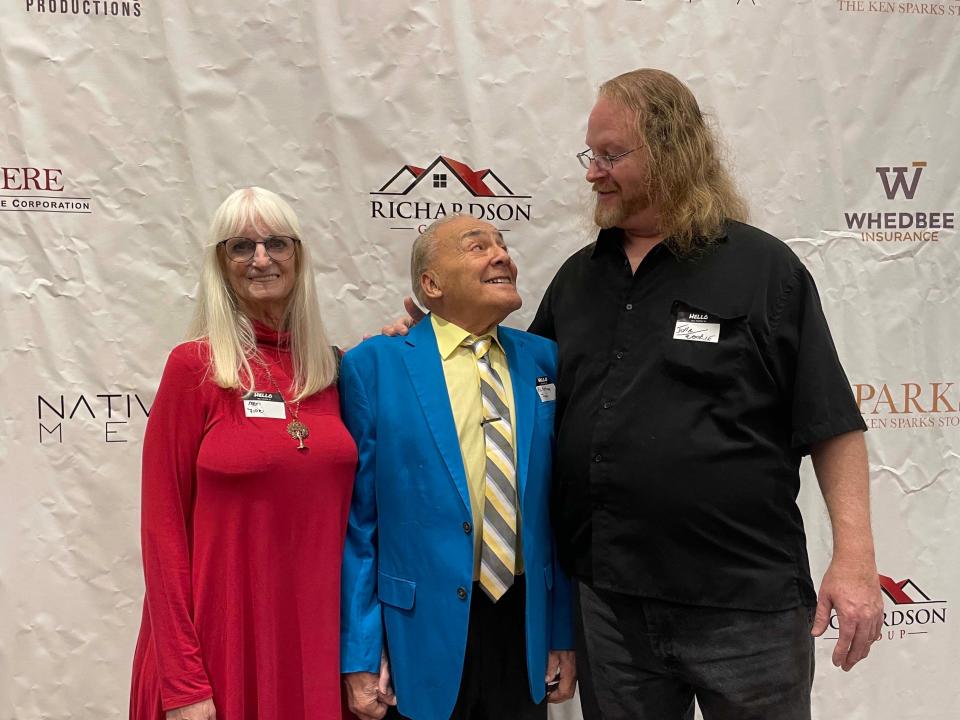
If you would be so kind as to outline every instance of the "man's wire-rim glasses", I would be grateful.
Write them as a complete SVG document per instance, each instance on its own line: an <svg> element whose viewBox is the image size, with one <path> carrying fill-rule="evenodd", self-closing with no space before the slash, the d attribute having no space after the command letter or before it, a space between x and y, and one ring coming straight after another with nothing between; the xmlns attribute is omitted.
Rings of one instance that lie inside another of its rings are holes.
<svg viewBox="0 0 960 720"><path fill-rule="evenodd" d="M642 145L632 149L616 155L601 155L593 156L590 149L585 150L577 154L576 157L584 169L589 170L591 163L595 163L598 169L604 172L608 172L613 169L614 162L642 148Z"/></svg>

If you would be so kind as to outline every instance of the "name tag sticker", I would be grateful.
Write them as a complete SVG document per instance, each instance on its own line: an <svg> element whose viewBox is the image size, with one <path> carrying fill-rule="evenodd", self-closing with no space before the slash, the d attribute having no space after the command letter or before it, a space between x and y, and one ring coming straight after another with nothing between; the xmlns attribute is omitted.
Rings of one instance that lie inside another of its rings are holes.
<svg viewBox="0 0 960 720"><path fill-rule="evenodd" d="M247 417L256 417L276 419L286 419L285 405L282 396L278 393L267 393L254 391L247 397L243 399L245 415Z"/></svg>
<svg viewBox="0 0 960 720"><path fill-rule="evenodd" d="M548 402L556 400L556 391L555 384L551 382L549 377L543 376L537 376L536 390L542 403Z"/></svg>
<svg viewBox="0 0 960 720"><path fill-rule="evenodd" d="M718 343L720 335L720 329L721 325L719 319L707 313L693 310L677 310L677 319L673 339L685 341Z"/></svg>

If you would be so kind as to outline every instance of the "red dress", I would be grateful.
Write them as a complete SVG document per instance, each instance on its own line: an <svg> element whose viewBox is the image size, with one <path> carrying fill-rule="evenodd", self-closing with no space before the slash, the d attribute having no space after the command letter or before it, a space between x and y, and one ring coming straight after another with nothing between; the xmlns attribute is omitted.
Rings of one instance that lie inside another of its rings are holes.
<svg viewBox="0 0 960 720"><path fill-rule="evenodd" d="M131 720L159 720L167 710L213 697L217 720L341 720L339 660L339 606L342 551L357 456L355 444L340 419L338 390L333 386L302 401L298 415L311 432L302 451L285 430L290 419L246 418L240 393L218 387L208 376L207 345L201 341L178 345L170 354L149 418L143 447L142 544L146 591L143 618L134 659L130 711ZM291 364L286 335L257 324L258 348L285 397L290 399ZM276 392L263 369L253 362L257 391Z"/></svg>

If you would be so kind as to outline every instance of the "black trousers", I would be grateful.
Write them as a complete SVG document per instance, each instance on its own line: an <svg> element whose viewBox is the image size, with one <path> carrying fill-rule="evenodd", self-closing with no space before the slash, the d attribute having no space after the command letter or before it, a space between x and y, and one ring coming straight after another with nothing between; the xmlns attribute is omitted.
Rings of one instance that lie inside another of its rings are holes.
<svg viewBox="0 0 960 720"><path fill-rule="evenodd" d="M525 606L524 578L521 574L497 603L493 603L477 583L473 584L468 633L461 684L451 720L547 720L547 702L535 705L531 697L527 673L524 612ZM408 720L392 707L386 717L396 720ZM441 718L417 718L414 720L446 720Z"/></svg>
<svg viewBox="0 0 960 720"><path fill-rule="evenodd" d="M577 660L584 720L694 720L694 697L699 704L705 720L809 720L814 664L814 644L811 634L813 608L799 607L784 611L762 612L689 606L598 590L578 582L579 618Z"/></svg>

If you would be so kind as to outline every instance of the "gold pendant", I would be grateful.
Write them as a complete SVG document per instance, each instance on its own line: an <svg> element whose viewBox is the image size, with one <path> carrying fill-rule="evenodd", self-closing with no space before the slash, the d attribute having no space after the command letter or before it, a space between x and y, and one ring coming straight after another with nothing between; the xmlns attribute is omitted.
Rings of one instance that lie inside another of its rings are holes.
<svg viewBox="0 0 960 720"><path fill-rule="evenodd" d="M303 440L309 436L309 430L307 426L296 418L287 425L287 432L292 438L299 441L298 449L304 449L305 447Z"/></svg>

